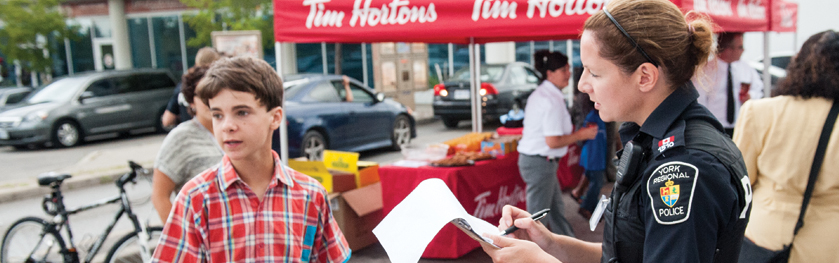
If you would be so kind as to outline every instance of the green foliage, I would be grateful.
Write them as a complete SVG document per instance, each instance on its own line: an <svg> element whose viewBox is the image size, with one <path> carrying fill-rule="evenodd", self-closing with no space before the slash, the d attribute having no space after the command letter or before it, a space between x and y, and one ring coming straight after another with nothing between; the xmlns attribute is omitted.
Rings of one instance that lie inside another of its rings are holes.
<svg viewBox="0 0 839 263"><path fill-rule="evenodd" d="M0 19L2 26L0 30L0 49L8 61L20 60L22 67L28 70L41 71L52 66L51 56L45 56L45 49L51 53L56 52L48 43L48 35L58 39L68 38L75 39L75 29L67 26L64 15L59 8L59 0L0 0Z"/></svg>
<svg viewBox="0 0 839 263"><path fill-rule="evenodd" d="M193 47L211 46L211 38L211 31L222 31L225 24L227 30L261 30L263 48L273 46L273 5L272 0L179 0L186 6L200 10L196 15L184 15L184 19L196 33L196 36L187 40L187 45Z"/></svg>

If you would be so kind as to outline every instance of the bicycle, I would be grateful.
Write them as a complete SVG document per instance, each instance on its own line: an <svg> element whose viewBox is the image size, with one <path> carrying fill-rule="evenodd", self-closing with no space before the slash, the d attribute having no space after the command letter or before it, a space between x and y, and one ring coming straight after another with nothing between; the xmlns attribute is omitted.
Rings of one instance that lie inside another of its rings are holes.
<svg viewBox="0 0 839 263"><path fill-rule="evenodd" d="M42 204L43 210L54 218L48 220L37 217L25 217L13 223L4 236L0 250L0 263L25 262L62 262L75 263L80 262L77 245L74 241L68 218L70 215L109 204L120 203L121 206L114 219L92 246L88 250L84 262L91 262L100 249L115 225L123 215L127 216L133 224L134 230L119 239L112 247L106 257L105 262L150 262L153 250L156 246L162 231L162 227L145 227L132 210L131 205L125 190L125 184L130 182L137 184L137 170L147 174L147 170L132 161L128 161L131 171L123 175L116 181L116 185L119 190L119 195L96 203L68 210L64 204L64 197L60 188L63 181L71 177L71 175L50 173L39 175L38 182L40 186L52 188L52 192L44 197ZM66 237L61 234L61 229L65 229Z"/></svg>

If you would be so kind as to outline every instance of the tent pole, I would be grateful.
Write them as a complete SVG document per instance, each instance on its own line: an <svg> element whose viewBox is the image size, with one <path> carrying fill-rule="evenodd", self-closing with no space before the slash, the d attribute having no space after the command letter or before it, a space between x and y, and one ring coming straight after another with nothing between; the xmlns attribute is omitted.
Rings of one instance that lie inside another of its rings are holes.
<svg viewBox="0 0 839 263"><path fill-rule="evenodd" d="M368 80L368 71L367 60L366 43L361 43L362 61L363 84L369 87Z"/></svg>
<svg viewBox="0 0 839 263"><path fill-rule="evenodd" d="M567 87L570 92L571 96L570 99L567 104L572 106L573 108L574 98L573 94L574 95L575 94L573 88L575 86L574 81L574 75L575 77L574 71L573 60L574 62L573 45L573 41L569 39L566 43L566 49L567 53L569 70L570 74L571 77L569 82L568 83Z"/></svg>
<svg viewBox="0 0 839 263"><path fill-rule="evenodd" d="M326 43L321 41L321 48L322 60L322 64L323 74L326 75L328 74L328 70L327 51Z"/></svg>
<svg viewBox="0 0 839 263"><path fill-rule="evenodd" d="M762 79L764 86L764 93L763 97L770 97L772 92L770 73L771 59L769 49L770 51L770 46L769 39L770 37L769 32L764 32L763 38L764 44L764 50L763 63L764 69L762 72Z"/></svg>
<svg viewBox="0 0 839 263"><path fill-rule="evenodd" d="M482 97L478 91L480 90L482 85L480 76L481 68L480 44L474 44L475 64L475 74L473 75L475 78L475 93L473 93L474 97L473 102L475 106L476 111L477 123L477 132L480 133L483 129L482 125L483 121L482 119L483 115L482 104Z"/></svg>
<svg viewBox="0 0 839 263"><path fill-rule="evenodd" d="M452 43L448 43L448 74L449 72L448 77L451 78L454 74L454 69L453 48L454 48ZM441 84L443 81L444 80L440 80Z"/></svg>
<svg viewBox="0 0 839 263"><path fill-rule="evenodd" d="M288 145L287 128L286 121L285 100L285 96L283 96L282 104L283 106L283 112L281 120L278 134L279 138L277 138L280 142L280 151L281 159L284 165L288 165ZM282 48L280 42L275 42L275 53L276 69L279 76L282 77L283 73L282 64Z"/></svg>
<svg viewBox="0 0 839 263"><path fill-rule="evenodd" d="M475 96L477 93L476 89L475 76L476 75L475 68L475 60L474 47L473 49L474 43L474 38L470 38L470 42L468 45L469 60L470 80L470 103L471 117L472 131L475 132L477 131L476 119Z"/></svg>

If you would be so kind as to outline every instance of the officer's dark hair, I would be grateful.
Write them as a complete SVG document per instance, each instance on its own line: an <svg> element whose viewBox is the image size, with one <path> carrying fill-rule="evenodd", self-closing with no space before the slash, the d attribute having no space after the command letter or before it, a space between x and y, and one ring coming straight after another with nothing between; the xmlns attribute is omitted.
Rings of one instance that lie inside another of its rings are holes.
<svg viewBox="0 0 839 263"><path fill-rule="evenodd" d="M713 52L713 28L709 18L699 13L689 12L683 15L679 8L669 0L647 0L643 1L623 0L612 0L605 7L622 27L666 74L666 79L675 89L686 82L707 63L709 55ZM605 14L601 11L588 18L585 23L584 30L592 32L598 43L600 56L614 62L625 74L632 74L640 65L649 61L642 54Z"/></svg>
<svg viewBox="0 0 839 263"><path fill-rule="evenodd" d="M734 32L720 32L717 38L717 52L722 52L724 49L729 48L735 37L742 37L744 33Z"/></svg>
<svg viewBox="0 0 839 263"><path fill-rule="evenodd" d="M786 95L802 97L803 98L820 97L834 100L839 99L839 34L832 30L827 30L813 35L804 42L800 51L792 60L787 69L788 74L780 83L778 88L773 95Z"/></svg>
<svg viewBox="0 0 839 263"><path fill-rule="evenodd" d="M554 71L560 68L564 67L568 65L568 57L560 52L557 51L553 52L546 50L539 50L534 53L534 68L541 74L540 83L547 79L547 71Z"/></svg>

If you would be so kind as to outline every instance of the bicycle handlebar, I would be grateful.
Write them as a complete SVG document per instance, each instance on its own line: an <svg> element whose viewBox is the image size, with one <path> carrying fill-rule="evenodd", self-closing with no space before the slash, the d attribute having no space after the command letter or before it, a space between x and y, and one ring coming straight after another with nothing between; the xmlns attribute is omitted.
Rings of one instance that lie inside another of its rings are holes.
<svg viewBox="0 0 839 263"><path fill-rule="evenodd" d="M128 181L136 183L137 172L138 170L142 172L143 174L147 174L149 172L145 168L138 164L130 160L128 162L129 168L130 166L131 171L125 174L119 178L116 182L117 186L121 189Z"/></svg>

